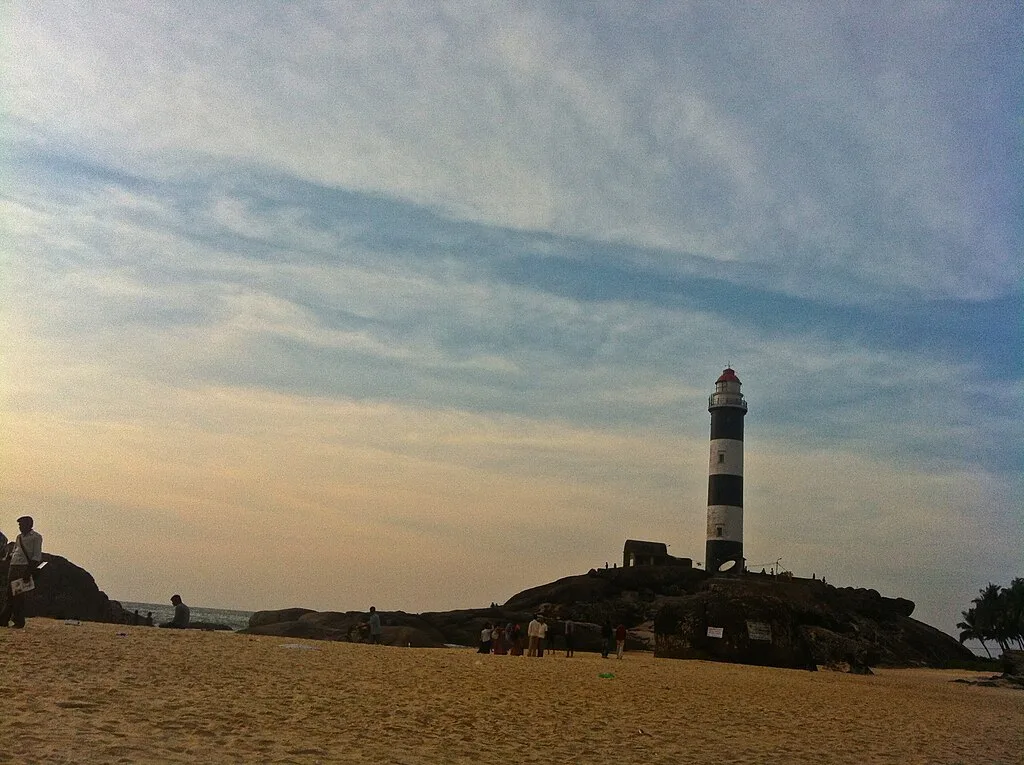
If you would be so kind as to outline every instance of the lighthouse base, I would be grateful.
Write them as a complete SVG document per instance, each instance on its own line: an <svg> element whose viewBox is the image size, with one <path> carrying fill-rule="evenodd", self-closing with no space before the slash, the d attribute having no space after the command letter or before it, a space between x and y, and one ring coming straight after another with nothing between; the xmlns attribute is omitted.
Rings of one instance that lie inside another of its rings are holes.
<svg viewBox="0 0 1024 765"><path fill-rule="evenodd" d="M738 572L744 570L743 546L742 542L716 539L706 541L705 570L711 574L718 573L722 565L730 561L735 561L735 565L729 568L729 572Z"/></svg>

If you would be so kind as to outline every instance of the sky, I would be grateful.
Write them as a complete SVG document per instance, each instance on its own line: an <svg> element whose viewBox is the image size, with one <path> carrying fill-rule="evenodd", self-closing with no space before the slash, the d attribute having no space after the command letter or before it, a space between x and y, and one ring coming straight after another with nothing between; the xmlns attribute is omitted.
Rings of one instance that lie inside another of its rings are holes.
<svg viewBox="0 0 1024 765"><path fill-rule="evenodd" d="M177 591L191 604L219 608L425 611L488 606L529 587L620 560L625 538L666 541L672 554L703 562L707 505L708 396L726 364L738 371L746 398L744 540L747 562L915 600L915 617L949 632L980 587L1024 575L1022 416L1022 10L1019 3L503 3L126 3L32 1L7 4L0 29L0 162L0 528L13 536L18 515L33 514L47 550L84 567L111 598L160 603Z"/></svg>

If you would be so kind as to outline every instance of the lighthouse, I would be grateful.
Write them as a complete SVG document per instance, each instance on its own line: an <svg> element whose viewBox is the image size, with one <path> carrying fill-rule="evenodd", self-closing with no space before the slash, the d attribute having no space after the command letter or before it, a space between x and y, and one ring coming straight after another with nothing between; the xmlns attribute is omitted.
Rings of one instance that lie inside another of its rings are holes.
<svg viewBox="0 0 1024 765"><path fill-rule="evenodd" d="M732 367L727 367L716 382L715 391L709 398L709 410L711 417L707 527L705 566L708 573L717 573L728 561L735 561L734 565L726 568L736 571L743 570L743 425L748 406L741 392L741 383Z"/></svg>

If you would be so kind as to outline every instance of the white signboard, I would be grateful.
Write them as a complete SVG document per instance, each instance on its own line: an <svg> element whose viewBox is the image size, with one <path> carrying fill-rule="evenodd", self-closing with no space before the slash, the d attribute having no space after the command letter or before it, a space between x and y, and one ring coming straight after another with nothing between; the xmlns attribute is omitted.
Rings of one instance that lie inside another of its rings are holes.
<svg viewBox="0 0 1024 765"><path fill-rule="evenodd" d="M707 629L707 637L712 638L716 638L720 639L723 638L724 627L710 627L710 625Z"/></svg>
<svg viewBox="0 0 1024 765"><path fill-rule="evenodd" d="M770 625L763 623L751 621L747 621L746 624L750 640L771 642L772 638Z"/></svg>

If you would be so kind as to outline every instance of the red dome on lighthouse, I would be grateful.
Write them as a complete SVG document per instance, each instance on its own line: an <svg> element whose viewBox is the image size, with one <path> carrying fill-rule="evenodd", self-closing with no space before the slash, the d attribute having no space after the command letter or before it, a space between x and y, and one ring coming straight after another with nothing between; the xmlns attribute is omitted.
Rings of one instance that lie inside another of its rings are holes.
<svg viewBox="0 0 1024 765"><path fill-rule="evenodd" d="M731 367L727 367L723 372L716 382L716 383L729 382L733 382L740 383L740 381Z"/></svg>

